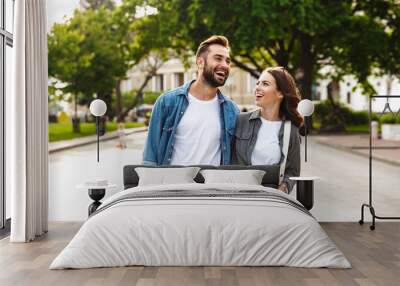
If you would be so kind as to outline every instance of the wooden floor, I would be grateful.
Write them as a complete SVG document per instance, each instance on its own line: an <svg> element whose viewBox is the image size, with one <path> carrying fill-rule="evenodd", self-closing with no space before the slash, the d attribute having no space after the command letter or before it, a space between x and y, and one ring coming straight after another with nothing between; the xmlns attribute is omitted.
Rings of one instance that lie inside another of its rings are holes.
<svg viewBox="0 0 400 286"><path fill-rule="evenodd" d="M165 285L169 286L188 285L225 285L229 286L240 285L345 285L400 285L400 222L378 222L376 231L370 231L367 225L360 226L356 223L344 223L322 223L323 228L342 251L352 264L353 268L348 270L334 269L312 269L281 267L132 267L77 270L48 270L49 265L54 258L59 253L80 227L80 223L51 223L49 234L29 244L10 244L7 238L0 241L0 285L4 286L31 285L66 285L70 286L81 285Z"/></svg>

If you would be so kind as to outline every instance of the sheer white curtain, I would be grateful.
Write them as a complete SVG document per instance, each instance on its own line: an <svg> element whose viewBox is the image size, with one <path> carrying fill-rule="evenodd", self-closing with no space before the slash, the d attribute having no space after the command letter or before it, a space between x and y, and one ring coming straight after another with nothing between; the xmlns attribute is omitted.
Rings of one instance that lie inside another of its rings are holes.
<svg viewBox="0 0 400 286"><path fill-rule="evenodd" d="M9 99L9 108L6 115L7 129L7 140L6 144L7 155L6 162L8 169L8 176L11 193L11 231L10 242L25 242L30 241L46 232L48 228L48 100L47 86L48 82L47 60L46 9L46 0L16 0L15 4L14 33L14 63L12 95Z"/></svg>

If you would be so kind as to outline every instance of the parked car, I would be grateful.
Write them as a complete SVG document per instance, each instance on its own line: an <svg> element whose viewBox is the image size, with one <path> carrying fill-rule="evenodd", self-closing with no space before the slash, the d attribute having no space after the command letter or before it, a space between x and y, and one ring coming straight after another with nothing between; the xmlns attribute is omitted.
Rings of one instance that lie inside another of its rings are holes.
<svg viewBox="0 0 400 286"><path fill-rule="evenodd" d="M149 123L149 122L151 115L152 110L154 105L147 104L143 104L139 106L138 106L136 110L137 118L138 118L138 122L144 122L147 126Z"/></svg>

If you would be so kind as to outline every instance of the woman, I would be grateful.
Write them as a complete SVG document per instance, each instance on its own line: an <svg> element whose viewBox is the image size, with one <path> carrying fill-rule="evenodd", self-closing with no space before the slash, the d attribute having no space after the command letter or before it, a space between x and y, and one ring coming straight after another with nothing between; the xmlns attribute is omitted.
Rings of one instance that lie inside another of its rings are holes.
<svg viewBox="0 0 400 286"><path fill-rule="evenodd" d="M300 100L300 95L293 78L283 67L272 67L263 71L258 80L254 89L255 103L260 109L250 112L239 114L237 119L232 163L243 165L268 165L287 164L283 168L283 176L279 184L278 189L286 193L290 193L294 185L294 181L290 180L289 177L300 175L300 141L298 129L303 122L303 119L297 110L297 106ZM285 121L290 121L290 125L289 144L287 154L286 163L283 153Z"/></svg>

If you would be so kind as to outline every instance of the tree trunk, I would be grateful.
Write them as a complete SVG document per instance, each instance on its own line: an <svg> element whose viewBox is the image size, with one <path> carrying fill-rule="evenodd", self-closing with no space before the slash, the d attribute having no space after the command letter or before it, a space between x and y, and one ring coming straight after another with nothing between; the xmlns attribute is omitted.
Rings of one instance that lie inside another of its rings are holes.
<svg viewBox="0 0 400 286"><path fill-rule="evenodd" d="M77 115L77 104L78 106L77 100L77 96L75 93L74 98L74 114L72 119L73 133L80 133L80 121Z"/></svg>
<svg viewBox="0 0 400 286"><path fill-rule="evenodd" d="M108 117L108 120L112 121L115 115L115 112L112 107L112 94L110 93L98 93L98 98L103 100L106 104L107 106L107 110L105 115Z"/></svg>
<svg viewBox="0 0 400 286"><path fill-rule="evenodd" d="M301 52L299 69L300 75L299 81L300 79L300 87L302 99L307 99L312 100L312 88L313 74L314 60L311 49L311 37L305 34L301 34L300 36Z"/></svg>
<svg viewBox="0 0 400 286"><path fill-rule="evenodd" d="M143 101L143 92L147 84L153 76L155 74L151 73L148 73L150 74L147 74L144 81L140 87L137 91L135 97L133 101L124 112L121 113L121 117L124 118L126 117L130 110L140 103L144 102Z"/></svg>
<svg viewBox="0 0 400 286"><path fill-rule="evenodd" d="M117 122L124 122L124 117L122 117L122 102L121 85L121 80L117 80L116 85L115 91L116 97L116 106Z"/></svg>
<svg viewBox="0 0 400 286"><path fill-rule="evenodd" d="M336 103L334 98L332 92L328 92L328 100L330 103L332 107L333 114L332 115L338 122L339 123L335 126L329 126L327 129L326 127L326 131L344 131L345 129L345 120L343 115L340 109L340 106Z"/></svg>
<svg viewBox="0 0 400 286"><path fill-rule="evenodd" d="M299 70L300 75L299 78L300 88L302 99L307 99L312 100L312 86L313 80L314 64L315 60L312 51L312 40L310 36L302 33L300 35L300 44L301 50ZM313 128L312 116L306 118L304 123L307 124L307 128L311 131Z"/></svg>

